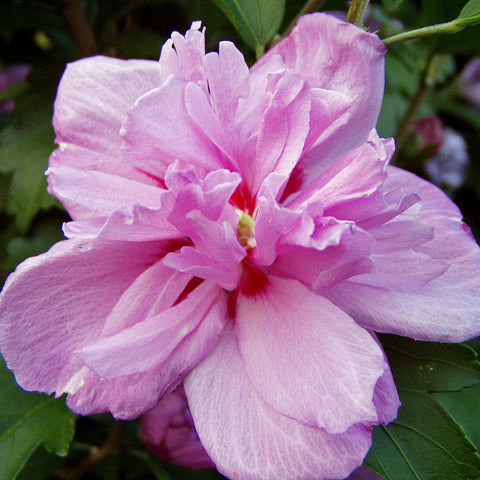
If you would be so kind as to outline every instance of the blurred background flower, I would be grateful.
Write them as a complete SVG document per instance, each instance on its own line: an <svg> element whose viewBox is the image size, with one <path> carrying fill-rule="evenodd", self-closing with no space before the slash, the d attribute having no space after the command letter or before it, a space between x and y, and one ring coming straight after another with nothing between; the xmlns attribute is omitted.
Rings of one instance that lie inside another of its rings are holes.
<svg viewBox="0 0 480 480"><path fill-rule="evenodd" d="M23 82L31 69L31 67L27 65L14 65L4 69L0 61L0 92L17 83ZM14 107L14 100L7 100L0 103L0 113L5 112L11 112Z"/></svg>

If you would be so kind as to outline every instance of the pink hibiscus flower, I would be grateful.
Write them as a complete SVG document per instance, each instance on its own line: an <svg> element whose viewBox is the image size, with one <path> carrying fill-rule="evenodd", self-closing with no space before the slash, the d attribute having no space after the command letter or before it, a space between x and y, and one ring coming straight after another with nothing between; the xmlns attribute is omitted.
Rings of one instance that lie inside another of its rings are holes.
<svg viewBox="0 0 480 480"><path fill-rule="evenodd" d="M118 418L135 418L153 407L183 381L194 425L207 454L225 476L238 479L338 479L347 477L361 463L370 446L372 426L394 420L399 402L389 367L373 331L394 333L434 341L460 341L480 334L480 252L454 204L437 187L387 164L394 150L393 141L380 139L374 130L383 94L385 48L378 37L328 15L316 14L303 17L293 32L249 70L240 52L230 42L221 42L218 53L204 53L204 32L196 22L184 37L177 33L164 45L159 62L93 57L73 63L67 69L59 86L54 118L59 147L51 158L48 176L50 190L66 207L74 220L63 227L68 239L41 256L24 261L8 279L1 298L0 349L23 389L68 394L68 405L83 415L110 410Z"/></svg>

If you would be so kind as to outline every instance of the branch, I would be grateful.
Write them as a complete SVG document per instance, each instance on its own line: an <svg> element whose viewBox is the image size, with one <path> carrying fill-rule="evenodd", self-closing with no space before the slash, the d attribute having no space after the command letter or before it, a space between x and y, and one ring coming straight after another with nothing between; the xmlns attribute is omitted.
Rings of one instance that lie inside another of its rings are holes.
<svg viewBox="0 0 480 480"><path fill-rule="evenodd" d="M405 41L442 34L453 34L463 29L463 27L458 25L458 19L452 21L440 24L436 24L405 32L389 37L383 40L384 44L389 47L395 44Z"/></svg>
<svg viewBox="0 0 480 480"><path fill-rule="evenodd" d="M363 26L363 20L369 1L370 0L352 0L352 2L347 13L346 21L361 27Z"/></svg>
<svg viewBox="0 0 480 480"><path fill-rule="evenodd" d="M65 0L65 7L63 11L63 14L70 28L82 55L86 57L96 55L99 51L92 30L87 22L84 9L80 0Z"/></svg>
<svg viewBox="0 0 480 480"><path fill-rule="evenodd" d="M78 480L86 473L93 470L94 468L106 458L117 451L120 447L120 440L126 427L126 422L122 421L115 421L106 442L100 447L91 447L89 455L87 458L77 465L72 467L64 466L60 467L55 473L55 476L63 480Z"/></svg>

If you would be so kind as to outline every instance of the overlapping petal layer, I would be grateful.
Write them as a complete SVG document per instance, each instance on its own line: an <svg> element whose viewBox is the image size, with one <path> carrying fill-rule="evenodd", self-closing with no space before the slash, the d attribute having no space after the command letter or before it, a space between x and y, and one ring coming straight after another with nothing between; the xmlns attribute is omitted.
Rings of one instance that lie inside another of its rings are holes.
<svg viewBox="0 0 480 480"><path fill-rule="evenodd" d="M207 452L222 473L230 478L240 477L247 480L286 478L310 479L321 478L325 479L344 478L360 463L370 447L370 429L362 425L354 425L345 433L334 435L328 434L322 429L307 426L287 416L282 415L266 403L251 382L245 369L235 336L231 330L226 330L211 355L186 378L185 388L189 404L198 434Z"/></svg>
<svg viewBox="0 0 480 480"><path fill-rule="evenodd" d="M370 230L379 237L380 248L388 242L389 248L380 249L373 259L380 265L368 275L350 279L326 292L326 296L357 320L363 326L381 332L394 333L424 340L445 341L463 341L479 334L478 316L480 288L479 271L480 251L468 228L462 223L459 211L446 195L437 188L412 174L390 167L385 188L398 193L412 191L421 198L418 204L398 215L397 220L404 231L395 240L386 236L386 228ZM387 225L392 229L398 228L395 221Z"/></svg>
<svg viewBox="0 0 480 480"><path fill-rule="evenodd" d="M236 321L236 332L239 348L249 379L262 398L278 412L306 425L319 427L332 434L345 432L355 423L377 423L378 419L373 400L373 391L378 380L384 373L386 366L382 351L368 332L355 324L353 320L323 297L315 294L295 281L271 277L259 296L249 297L240 294L237 304Z"/></svg>
<svg viewBox="0 0 480 480"><path fill-rule="evenodd" d="M25 389L50 393L58 390L63 391L64 386L84 364L73 352L96 339L102 330L105 319L130 284L159 258L166 245L158 242L145 243L109 242L71 240L57 243L49 252L24 262L7 281L2 294L0 334L2 353L11 369L16 372L17 380Z"/></svg>

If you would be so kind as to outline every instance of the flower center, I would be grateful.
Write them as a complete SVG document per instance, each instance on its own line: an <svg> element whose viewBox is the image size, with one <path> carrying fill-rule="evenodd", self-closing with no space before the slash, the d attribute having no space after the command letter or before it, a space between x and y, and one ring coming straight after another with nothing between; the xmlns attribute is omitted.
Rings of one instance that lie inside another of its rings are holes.
<svg viewBox="0 0 480 480"><path fill-rule="evenodd" d="M251 249L257 246L257 243L255 237L255 222L253 218L249 214L239 211L240 217L237 229L237 233L239 242L246 250Z"/></svg>

